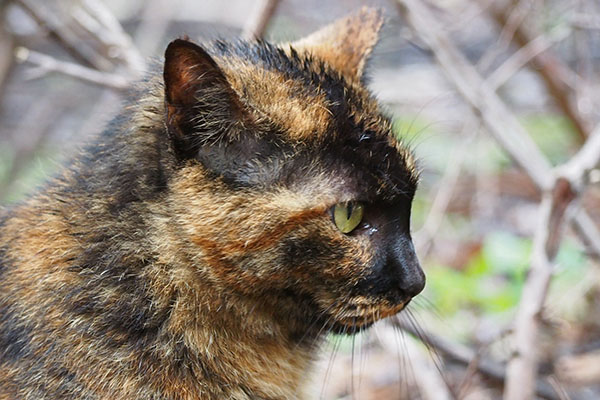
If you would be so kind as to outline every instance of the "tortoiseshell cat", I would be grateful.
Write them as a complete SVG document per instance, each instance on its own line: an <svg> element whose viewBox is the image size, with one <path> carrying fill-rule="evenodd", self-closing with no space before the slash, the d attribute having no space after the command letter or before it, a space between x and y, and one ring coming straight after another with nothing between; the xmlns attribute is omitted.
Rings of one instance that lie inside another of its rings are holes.
<svg viewBox="0 0 600 400"><path fill-rule="evenodd" d="M261 42L213 43L202 47L185 40L174 40L166 50L163 76L152 76L104 133L57 178L36 195L0 215L0 399L295 399L307 397L306 379L322 339L329 331L351 334L399 311L424 288L424 277L411 242L408 218L418 178L411 153L392 135L392 126L362 82L363 69L382 25L378 11L365 9L297 42L278 46Z"/></svg>

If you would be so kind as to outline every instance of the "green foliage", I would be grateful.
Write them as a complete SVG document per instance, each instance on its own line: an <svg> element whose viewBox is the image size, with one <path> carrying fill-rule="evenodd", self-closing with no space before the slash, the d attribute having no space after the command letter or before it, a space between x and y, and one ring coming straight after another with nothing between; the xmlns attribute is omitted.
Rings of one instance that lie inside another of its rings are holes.
<svg viewBox="0 0 600 400"><path fill-rule="evenodd" d="M523 284L523 270L527 266L531 250L531 243L529 239L525 239L502 232L495 232L485 236L481 250L472 257L465 269L461 271L442 266L437 266L428 270L429 294L442 312L448 314L452 314L465 307L488 313L495 313L508 311L517 304Z"/></svg>
<svg viewBox="0 0 600 400"><path fill-rule="evenodd" d="M487 314L505 313L512 310L518 303L529 263L532 249L531 239L521 237L505 232L497 231L484 236L482 249L473 256L463 270L456 270L440 264L427 269L428 283L426 295L435 303L441 313L450 316L465 308ZM557 256L557 269L553 282L553 290L560 290L570 287L581 278L586 260L583 251L571 242L566 241L562 246Z"/></svg>
<svg viewBox="0 0 600 400"><path fill-rule="evenodd" d="M576 146L576 135L572 124L567 118L560 115L552 114L534 114L523 118L522 123L528 131L533 139L542 151L554 165L567 161L571 153Z"/></svg>
<svg viewBox="0 0 600 400"><path fill-rule="evenodd" d="M18 175L13 178L13 182L8 188L8 193L0 193L0 204L8 204L18 202L28 193L32 192L36 187L44 182L52 174L58 169L60 164L56 161L58 152L56 149L41 149L34 155L32 160L27 162L22 168L18 170ZM14 161L14 154L4 151L0 151L0 185L3 185L7 178Z"/></svg>

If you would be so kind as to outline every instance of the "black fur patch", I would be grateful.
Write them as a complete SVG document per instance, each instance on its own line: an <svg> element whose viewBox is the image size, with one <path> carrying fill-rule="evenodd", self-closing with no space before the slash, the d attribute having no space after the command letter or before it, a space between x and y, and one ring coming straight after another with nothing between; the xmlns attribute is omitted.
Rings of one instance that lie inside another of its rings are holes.
<svg viewBox="0 0 600 400"><path fill-rule="evenodd" d="M147 284L143 276L144 269L154 260L132 260L111 245L115 238L100 236L88 248L69 270L76 273L84 279L84 283L68 292L65 300L70 303L69 311L79 316L83 316L94 322L98 335L114 340L117 346L123 343L121 341L125 336L129 342L134 342L147 339L156 335L161 325L168 316L169 310L160 310L155 307L150 294L146 291ZM105 296L106 291L113 294L109 297Z"/></svg>
<svg viewBox="0 0 600 400"><path fill-rule="evenodd" d="M285 239L282 243L283 256L280 264L292 267L302 267L315 266L332 263L345 257L346 249L330 243L329 238L320 236L315 236L306 238L293 238Z"/></svg>
<svg viewBox="0 0 600 400"><path fill-rule="evenodd" d="M4 304L0 304L0 363L5 362L16 362L25 357L29 356L31 352L30 344L32 339L33 331L10 307Z"/></svg>

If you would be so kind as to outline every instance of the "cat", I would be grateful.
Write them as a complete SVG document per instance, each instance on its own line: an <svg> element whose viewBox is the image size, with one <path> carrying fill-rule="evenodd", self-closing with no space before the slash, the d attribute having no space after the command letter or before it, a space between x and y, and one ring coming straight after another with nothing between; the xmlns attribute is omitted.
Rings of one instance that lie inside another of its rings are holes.
<svg viewBox="0 0 600 400"><path fill-rule="evenodd" d="M412 245L409 225L411 204L419 178L412 152L394 136L390 121L365 86L364 69L383 22L380 11L365 8L298 41L277 46L261 41L196 44L186 39L173 40L166 49L162 73L151 74L133 92L119 117L58 175L35 194L0 214L0 399L303 399L309 397L310 370L328 333L354 334L380 319L399 313L424 287L425 278Z"/></svg>

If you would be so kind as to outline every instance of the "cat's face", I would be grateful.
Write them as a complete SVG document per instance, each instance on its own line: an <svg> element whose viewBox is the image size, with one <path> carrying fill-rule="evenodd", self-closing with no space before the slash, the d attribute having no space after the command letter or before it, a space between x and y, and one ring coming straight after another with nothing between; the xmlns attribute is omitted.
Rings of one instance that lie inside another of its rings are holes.
<svg viewBox="0 0 600 400"><path fill-rule="evenodd" d="M424 288L425 279L413 249L409 227L411 202L416 188L417 176L412 155L392 135L391 125L361 82L365 60L376 40L381 21L376 11L364 10L293 44L276 47L261 43L249 44L216 43L206 50L182 39L171 43L166 53L165 73L167 127L179 165L171 183L174 207L195 264L217 286L240 295L288 305L293 298L304 315L324 321L329 329L347 333L398 312Z"/></svg>

